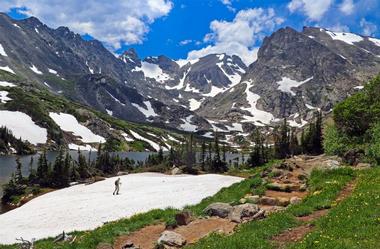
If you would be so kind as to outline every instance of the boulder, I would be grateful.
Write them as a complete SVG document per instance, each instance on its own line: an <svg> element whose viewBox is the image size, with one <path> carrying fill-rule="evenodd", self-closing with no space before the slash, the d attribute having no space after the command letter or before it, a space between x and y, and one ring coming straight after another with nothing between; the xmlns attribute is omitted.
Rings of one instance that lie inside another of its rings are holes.
<svg viewBox="0 0 380 249"><path fill-rule="evenodd" d="M298 197L294 196L290 198L290 204L296 204L301 203L302 199Z"/></svg>
<svg viewBox="0 0 380 249"><path fill-rule="evenodd" d="M258 195L255 195L251 196L247 196L246 199L248 203L258 204L257 203L259 202L260 198L260 196Z"/></svg>
<svg viewBox="0 0 380 249"><path fill-rule="evenodd" d="M267 185L267 188L271 190L286 192L297 191L299 190L300 186L296 184L288 183L278 183L274 182Z"/></svg>
<svg viewBox="0 0 380 249"><path fill-rule="evenodd" d="M259 203L263 205L276 206L278 205L278 200L276 198L264 196L262 198L261 196Z"/></svg>
<svg viewBox="0 0 380 249"><path fill-rule="evenodd" d="M364 150L360 149L352 149L348 151L343 155L343 161L348 164L351 165L357 165L361 160L364 156L365 154Z"/></svg>
<svg viewBox="0 0 380 249"><path fill-rule="evenodd" d="M210 216L217 216L221 218L225 218L228 217L233 208L230 204L224 203L212 203L214 204L210 204L203 212Z"/></svg>
<svg viewBox="0 0 380 249"><path fill-rule="evenodd" d="M181 169L177 167L173 167L171 171L171 175L179 175L183 173Z"/></svg>
<svg viewBox="0 0 380 249"><path fill-rule="evenodd" d="M233 207L233 210L230 212L229 217L230 220L237 223L241 223L244 218L249 219L253 217L254 215L260 211L260 209L257 205L248 203L244 204L243 204Z"/></svg>
<svg viewBox="0 0 380 249"><path fill-rule="evenodd" d="M247 201L247 199L245 198L241 198L239 201L240 204L245 204Z"/></svg>
<svg viewBox="0 0 380 249"><path fill-rule="evenodd" d="M113 249L113 246L111 244L107 243L99 243L96 248L97 249Z"/></svg>
<svg viewBox="0 0 380 249"><path fill-rule="evenodd" d="M186 210L176 214L175 217L175 218L177 225L181 226L189 224L192 220L192 215L190 211L186 211Z"/></svg>
<svg viewBox="0 0 380 249"><path fill-rule="evenodd" d="M185 238L181 235L172 231L164 231L161 235L157 242L158 246L158 248L163 249L179 248L185 245L187 243L186 242Z"/></svg>
<svg viewBox="0 0 380 249"><path fill-rule="evenodd" d="M287 198L282 197L278 197L277 200L278 205L284 207L288 206L290 204L290 200Z"/></svg>

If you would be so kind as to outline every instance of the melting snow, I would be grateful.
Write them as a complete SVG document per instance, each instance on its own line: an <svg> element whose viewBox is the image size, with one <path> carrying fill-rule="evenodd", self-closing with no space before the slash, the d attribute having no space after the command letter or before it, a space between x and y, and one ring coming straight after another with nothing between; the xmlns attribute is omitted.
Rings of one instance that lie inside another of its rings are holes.
<svg viewBox="0 0 380 249"><path fill-rule="evenodd" d="M275 119L273 115L271 113L257 109L256 104L257 106L257 102L260 98L260 96L254 93L249 90L252 86L249 82L245 81L246 87L245 91L247 100L250 106L250 107L246 108L242 108L242 110L245 110L251 113L252 116L244 116L245 120L245 122L255 122L256 125L268 124Z"/></svg>
<svg viewBox="0 0 380 249"><path fill-rule="evenodd" d="M137 67L136 66L135 71L141 71L144 73L145 77L152 78L161 83L163 83L168 80L169 80L173 79L168 74L164 73L160 67L156 64L154 64L143 61L141 64L142 64L142 67Z"/></svg>
<svg viewBox="0 0 380 249"><path fill-rule="evenodd" d="M48 68L49 73L57 75L58 74L57 71L52 69Z"/></svg>
<svg viewBox="0 0 380 249"><path fill-rule="evenodd" d="M17 138L21 138L28 141L33 144L45 143L47 139L47 132L45 128L42 128L36 125L31 118L31 117L24 113L20 112L15 112L3 110L0 113L0 126L5 126L12 131L13 135Z"/></svg>
<svg viewBox="0 0 380 249"><path fill-rule="evenodd" d="M369 41L373 42L376 46L380 46L380 39L373 38L369 38L368 37Z"/></svg>
<svg viewBox="0 0 380 249"><path fill-rule="evenodd" d="M121 134L127 142L133 142L134 140L130 135L126 133L123 133Z"/></svg>
<svg viewBox="0 0 380 249"><path fill-rule="evenodd" d="M278 90L282 91L283 92L289 93L294 96L296 95L291 89L291 88L296 87L298 87L303 84L308 82L309 81L313 79L313 77L311 77L303 81L299 82L286 77L283 77L281 81L277 82L278 86Z"/></svg>
<svg viewBox="0 0 380 249"><path fill-rule="evenodd" d="M339 40L351 45L355 45L353 44L364 40L363 37L360 36L352 33L336 32L328 31L326 29L326 33L331 36L332 39L335 40Z"/></svg>
<svg viewBox="0 0 380 249"><path fill-rule="evenodd" d="M178 85L172 87L168 86L165 86L165 88L170 90L173 89L179 89L177 90L184 88L184 85L185 79L187 75L190 71L190 67L186 72L185 71L182 78L181 78L179 83L178 84Z"/></svg>
<svg viewBox="0 0 380 249"><path fill-rule="evenodd" d="M3 44L0 44L0 55L5 56L5 57L8 56L4 49L5 48L1 45Z"/></svg>
<svg viewBox="0 0 380 249"><path fill-rule="evenodd" d="M15 74L15 72L8 66L1 67L0 65L0 70L3 70L9 72L13 74Z"/></svg>
<svg viewBox="0 0 380 249"><path fill-rule="evenodd" d="M195 125L191 124L191 119L195 116L191 115L189 116L185 118L187 119L180 119L185 123L180 125L180 128L185 131L193 132L197 131L198 127Z"/></svg>
<svg viewBox="0 0 380 249"><path fill-rule="evenodd" d="M359 89L360 90L364 88L364 86L355 86L354 89Z"/></svg>
<svg viewBox="0 0 380 249"><path fill-rule="evenodd" d="M225 56L225 54L219 54L216 56L220 59L218 60L223 60Z"/></svg>
<svg viewBox="0 0 380 249"><path fill-rule="evenodd" d="M6 91L0 91L0 103L5 103L11 100L13 100L7 96L9 95L7 94L10 94Z"/></svg>
<svg viewBox="0 0 380 249"><path fill-rule="evenodd" d="M5 87L15 87L16 85L12 83L4 81L0 81L0 86Z"/></svg>
<svg viewBox="0 0 380 249"><path fill-rule="evenodd" d="M113 112L110 110L106 109L107 114L111 116L113 115Z"/></svg>
<svg viewBox="0 0 380 249"><path fill-rule="evenodd" d="M305 106L309 109L317 109L317 108L306 103L305 102Z"/></svg>
<svg viewBox="0 0 380 249"><path fill-rule="evenodd" d="M124 106L126 105L120 101L120 100L115 97L110 93L107 91L107 92L110 96L112 98L117 102Z"/></svg>
<svg viewBox="0 0 380 249"><path fill-rule="evenodd" d="M51 88L51 87L47 82L43 82L45 83L43 84L49 88Z"/></svg>
<svg viewBox="0 0 380 249"><path fill-rule="evenodd" d="M131 130L130 131L131 133L136 139L144 141L148 143L157 151L159 151L159 150L161 146L158 144L146 138Z"/></svg>
<svg viewBox="0 0 380 249"><path fill-rule="evenodd" d="M221 189L243 180L238 177L210 174L196 176L184 175L172 176L156 173L140 173L114 177L88 185L82 184L44 194L20 207L0 215L0 223L5 229L0 229L0 241L4 244L12 244L17 242L15 238L23 237L28 240L32 238L40 239L54 236L61 234L63 230L67 232L91 230L103 225L104 223L132 216L139 213L147 212L153 209L163 209L169 207L180 209L188 205L195 205L205 198L215 194ZM122 182L120 194L116 196L112 195L115 180L120 177Z"/></svg>
<svg viewBox="0 0 380 249"><path fill-rule="evenodd" d="M32 67L29 68L35 73L38 74L44 74L42 72L38 70L38 68L34 65L32 63Z"/></svg>
<svg viewBox="0 0 380 249"><path fill-rule="evenodd" d="M226 72L225 71L222 66L223 66L223 62L219 62L221 63L216 63L216 64L220 69L226 76L228 78L231 83L230 87L233 87L238 84L241 80L241 75L240 75L237 73L236 73L232 75L231 75Z"/></svg>
<svg viewBox="0 0 380 249"><path fill-rule="evenodd" d="M189 63L192 65L198 62L200 60L198 59L189 60L185 59L180 59L176 61L175 61L180 67L180 68L188 64Z"/></svg>
<svg viewBox="0 0 380 249"><path fill-rule="evenodd" d="M144 101L143 103L145 104L147 108L141 107L140 105L133 103L131 104L134 106L141 112L146 116L144 117L152 117L159 116L154 110L152 107L151 102L149 101Z"/></svg>
<svg viewBox="0 0 380 249"><path fill-rule="evenodd" d="M78 149L82 151L97 151L97 150L89 145L83 145L69 144L68 146L70 150L78 150Z"/></svg>
<svg viewBox="0 0 380 249"><path fill-rule="evenodd" d="M210 92L206 94L203 94L203 96L208 97L213 97L222 92L224 92L224 89L216 87L217 86L212 85L211 88Z"/></svg>
<svg viewBox="0 0 380 249"><path fill-rule="evenodd" d="M189 99L189 104L191 112L192 111L197 110L200 106L202 102L197 100L193 98L191 99Z"/></svg>
<svg viewBox="0 0 380 249"><path fill-rule="evenodd" d="M93 133L93 132L86 127L80 124L74 116L69 114L63 113L56 113L50 112L49 115L54 121L63 130L67 132L71 132L74 134L73 135L81 137L82 142L87 143L104 143L106 140L102 137Z"/></svg>

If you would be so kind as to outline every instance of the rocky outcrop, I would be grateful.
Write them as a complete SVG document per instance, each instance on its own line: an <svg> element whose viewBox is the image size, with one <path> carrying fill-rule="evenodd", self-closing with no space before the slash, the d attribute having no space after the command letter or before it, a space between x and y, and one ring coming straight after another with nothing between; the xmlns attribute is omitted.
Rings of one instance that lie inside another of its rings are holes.
<svg viewBox="0 0 380 249"><path fill-rule="evenodd" d="M210 204L204 211L204 213L210 216L217 216L221 218L225 218L228 217L233 208L230 204L224 203L212 203L214 204Z"/></svg>
<svg viewBox="0 0 380 249"><path fill-rule="evenodd" d="M185 245L187 243L186 242L185 238L181 235L172 231L166 231L164 232L163 232L157 242L158 248L159 249L172 249L179 248Z"/></svg>

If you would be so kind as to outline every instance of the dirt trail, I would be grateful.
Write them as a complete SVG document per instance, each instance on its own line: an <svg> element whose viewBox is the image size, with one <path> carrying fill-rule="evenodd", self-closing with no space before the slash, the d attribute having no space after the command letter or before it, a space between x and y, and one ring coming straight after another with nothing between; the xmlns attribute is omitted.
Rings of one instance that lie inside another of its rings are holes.
<svg viewBox="0 0 380 249"><path fill-rule="evenodd" d="M324 209L315 211L307 216L297 217L297 221L298 220L307 224L302 225L288 230L272 238L272 240L277 246L278 249L286 248L286 245L293 242L297 242L301 240L309 233L313 231L314 225L309 223L322 217L327 215L330 209ZM351 195L355 188L356 184L356 180L353 180L346 185L339 194L336 199L336 204L342 201Z"/></svg>

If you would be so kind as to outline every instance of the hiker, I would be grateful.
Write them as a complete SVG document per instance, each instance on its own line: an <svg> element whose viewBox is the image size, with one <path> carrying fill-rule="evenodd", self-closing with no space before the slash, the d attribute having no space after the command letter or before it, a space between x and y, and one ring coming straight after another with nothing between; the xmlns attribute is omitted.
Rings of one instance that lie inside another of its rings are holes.
<svg viewBox="0 0 380 249"><path fill-rule="evenodd" d="M115 189L113 193L113 195L119 195L120 185L121 185L120 178L118 178L115 182Z"/></svg>

